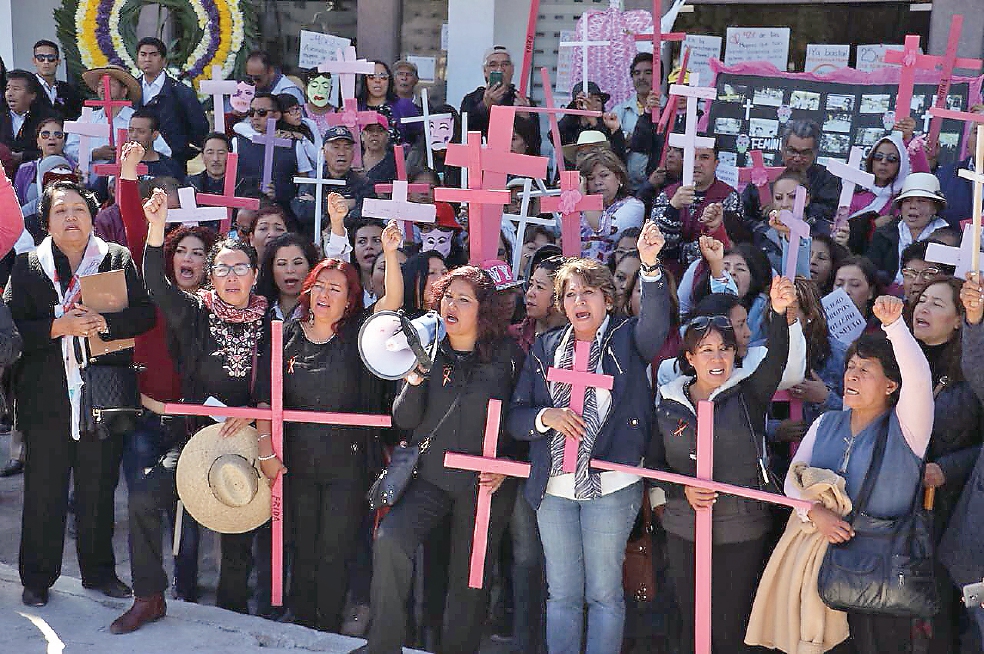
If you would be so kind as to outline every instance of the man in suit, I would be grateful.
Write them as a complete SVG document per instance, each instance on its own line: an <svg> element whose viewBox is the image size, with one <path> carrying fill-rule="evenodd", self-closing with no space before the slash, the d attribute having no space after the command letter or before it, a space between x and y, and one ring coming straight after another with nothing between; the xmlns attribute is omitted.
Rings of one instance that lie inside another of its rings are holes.
<svg viewBox="0 0 984 654"><path fill-rule="evenodd" d="M16 69L8 72L4 96L8 107L0 115L0 144L7 150L3 154L4 165L9 177L13 178L17 168L21 163L35 159L40 155L36 134L40 122L45 115L44 106L40 101L41 89L34 75L24 70Z"/></svg>
<svg viewBox="0 0 984 654"><path fill-rule="evenodd" d="M160 132L172 151L172 156L185 170L188 161L198 155L196 144L200 143L209 131L209 124L202 106L199 102L194 90L170 77L164 70L167 51L163 42L153 37L145 37L138 42L137 65L143 73L140 78L142 91L141 106L157 115L160 127Z"/></svg>
<svg viewBox="0 0 984 654"><path fill-rule="evenodd" d="M36 77L43 92L41 100L48 103L52 111L59 114L66 120L76 120L81 114L83 103L83 97L75 86L66 81L57 81L56 76L57 70L60 63L60 53L58 45L52 41L44 39L36 42L33 51L33 60L35 68Z"/></svg>

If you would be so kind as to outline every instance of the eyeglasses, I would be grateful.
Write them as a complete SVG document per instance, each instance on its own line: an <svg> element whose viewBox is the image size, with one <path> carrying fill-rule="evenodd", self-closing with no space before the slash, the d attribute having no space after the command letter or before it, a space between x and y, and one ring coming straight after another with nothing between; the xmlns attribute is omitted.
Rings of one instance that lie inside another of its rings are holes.
<svg viewBox="0 0 984 654"><path fill-rule="evenodd" d="M212 275L219 278L227 277L230 273L234 273L238 277L242 277L248 275L252 270L252 265L245 263L239 263L232 266L224 264L217 264L212 266Z"/></svg>
<svg viewBox="0 0 984 654"><path fill-rule="evenodd" d="M46 62L51 63L55 62L59 60L59 56L54 54L35 54L34 59L39 62Z"/></svg>
<svg viewBox="0 0 984 654"><path fill-rule="evenodd" d="M379 80L388 80L390 77L390 75L385 73L377 73L368 75L366 76L370 79Z"/></svg>
<svg viewBox="0 0 984 654"><path fill-rule="evenodd" d="M938 268L930 267L920 270L916 270L908 267L901 270L903 277L910 280L914 280L920 278L927 281L941 274L941 272Z"/></svg>
<svg viewBox="0 0 984 654"><path fill-rule="evenodd" d="M273 110L267 109L251 109L247 112L249 116L257 116L261 118L265 117L269 114L273 113Z"/></svg>
<svg viewBox="0 0 984 654"><path fill-rule="evenodd" d="M46 139L51 138L60 139L64 138L65 134L63 131L56 131L44 130L39 133L40 137Z"/></svg>
<svg viewBox="0 0 984 654"><path fill-rule="evenodd" d="M692 329L698 332L706 332L712 325L718 329L727 330L733 330L732 324L729 318L725 316L715 315L717 316L700 316L696 317L689 322L687 326L688 331Z"/></svg>
<svg viewBox="0 0 984 654"><path fill-rule="evenodd" d="M900 161L900 157L895 154L888 154L877 152L872 155L872 159L875 161L886 161L889 163L897 163Z"/></svg>
<svg viewBox="0 0 984 654"><path fill-rule="evenodd" d="M794 148L790 146L787 146L783 149L787 156L792 157L807 158L811 156L814 151L812 148L804 149L800 149Z"/></svg>

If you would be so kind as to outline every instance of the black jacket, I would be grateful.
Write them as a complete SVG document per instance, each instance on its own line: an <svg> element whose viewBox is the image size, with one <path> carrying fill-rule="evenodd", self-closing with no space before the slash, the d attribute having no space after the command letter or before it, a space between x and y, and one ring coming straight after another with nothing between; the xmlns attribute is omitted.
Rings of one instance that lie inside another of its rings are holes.
<svg viewBox="0 0 984 654"><path fill-rule="evenodd" d="M788 356L789 330L785 317L774 314L770 322L767 355L751 374L739 369L710 397L714 404L714 480L735 485L781 492L777 487L767 487L759 461L761 456L766 469L764 433L770 402L781 380ZM660 388L660 399L656 412L657 431L651 440L646 467L696 477L696 416L694 407L684 390L692 378L682 376ZM771 529L771 516L768 504L721 494L713 510L714 544L743 542L760 538ZM665 492L667 500L662 522L667 532L691 541L695 539L695 514L679 485L656 482Z"/></svg>
<svg viewBox="0 0 984 654"><path fill-rule="evenodd" d="M199 102L195 93L190 87L176 81L164 72L165 78L161 91L148 102L141 102L142 106L151 111L158 117L161 134L172 150L172 156L184 169L188 161L196 156L201 145L210 128L202 106Z"/></svg>
<svg viewBox="0 0 984 654"><path fill-rule="evenodd" d="M829 234L831 221L835 218L841 187L841 181L823 166L815 163L806 170L806 175L809 186L810 202L805 211L805 219L811 226L813 233ZM742 192L742 201L744 205L746 220L756 222L756 232L760 229L768 229L768 216L764 215L760 202L758 190L753 184L748 184Z"/></svg>
<svg viewBox="0 0 984 654"><path fill-rule="evenodd" d="M37 145L36 131L43 119L49 115L44 112L43 105L37 101L28 113L20 129L15 133L13 129L12 117L10 110L5 108L0 115L0 143L7 145L14 152L23 152L23 161L30 161L36 159L41 155Z"/></svg>
<svg viewBox="0 0 984 654"><path fill-rule="evenodd" d="M902 218L896 218L875 230L865 255L874 263L876 268L885 274L884 282L890 284L898 274L900 263L899 243L900 239L898 228Z"/></svg>
<svg viewBox="0 0 984 654"><path fill-rule="evenodd" d="M638 318L611 317L602 342L602 367L604 374L614 376L610 411L596 438L592 455L598 459L637 467L645 455L650 435L653 416L652 393L645 370L664 343L670 327L668 287L665 274L659 281L642 282L642 310ZM551 468L551 442L553 430L541 434L535 427L536 417L542 409L554 407L546 379L548 368L553 367L556 350L571 327L561 327L539 336L527 358L512 398L507 428L515 439L531 441L530 450L531 474L525 490L526 498L535 510L545 494Z"/></svg>
<svg viewBox="0 0 984 654"><path fill-rule="evenodd" d="M461 114L468 113L468 131L481 131L483 135L487 137L490 115L490 109L484 105L484 94L487 87L481 86L462 98L460 109ZM518 90L512 84L504 96L501 104L507 106L514 106ZM541 133L539 120L535 119L535 114L517 114L522 117L532 116L531 121L535 130L536 140L540 140Z"/></svg>
<svg viewBox="0 0 984 654"><path fill-rule="evenodd" d="M84 100L82 95L76 86L66 81L58 80L55 85L56 91L56 97L53 105L46 93L42 93L42 99L47 109L51 113L56 113L61 116L66 120L77 120L81 114Z"/></svg>
<svg viewBox="0 0 984 654"><path fill-rule="evenodd" d="M393 404L393 419L396 426L413 431L413 443L420 444L434 431L430 446L420 457L418 472L420 478L454 495L473 488L477 477L473 472L449 469L444 466L444 454L449 451L481 456L489 399L503 400L503 424L513 386L522 362L523 353L513 340L506 337L495 343L491 362L481 363L475 351L464 355L451 350L447 340L442 343L429 376L418 386L404 384ZM505 430L500 429L498 454L505 454L510 440ZM435 429L460 394L460 401L437 431Z"/></svg>

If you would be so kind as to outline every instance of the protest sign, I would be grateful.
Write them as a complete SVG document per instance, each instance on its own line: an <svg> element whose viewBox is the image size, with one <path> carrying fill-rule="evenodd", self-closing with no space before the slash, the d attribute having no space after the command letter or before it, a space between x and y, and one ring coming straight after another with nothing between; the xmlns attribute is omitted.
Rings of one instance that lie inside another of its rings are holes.
<svg viewBox="0 0 984 654"><path fill-rule="evenodd" d="M787 66L790 32L790 28L756 28L728 27L727 32L727 40L725 48L725 65L729 66L749 62L768 62L781 71L786 70Z"/></svg>
<svg viewBox="0 0 984 654"><path fill-rule="evenodd" d="M298 67L302 69L314 68L326 61L336 59L336 50L342 50L352 44L351 40L344 38L316 32L301 30L300 35L299 60Z"/></svg>
<svg viewBox="0 0 984 654"><path fill-rule="evenodd" d="M866 327L866 321L851 299L843 288L838 288L822 299L822 303L828 323L828 333L830 337L838 340L848 345L852 344L864 331Z"/></svg>
<svg viewBox="0 0 984 654"><path fill-rule="evenodd" d="M829 73L840 68L849 67L850 45L816 44L808 44L804 72L821 75Z"/></svg>
<svg viewBox="0 0 984 654"><path fill-rule="evenodd" d="M722 38L718 36L698 35L692 35L688 34L683 41L683 50L689 50L688 71L699 74L700 79L709 82L713 79L713 72L709 65L710 59L720 59Z"/></svg>

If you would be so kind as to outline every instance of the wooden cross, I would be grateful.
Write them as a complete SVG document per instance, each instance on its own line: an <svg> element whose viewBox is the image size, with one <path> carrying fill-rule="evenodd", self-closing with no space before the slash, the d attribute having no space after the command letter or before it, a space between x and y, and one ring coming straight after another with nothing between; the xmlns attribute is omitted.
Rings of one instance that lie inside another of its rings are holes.
<svg viewBox="0 0 984 654"><path fill-rule="evenodd" d="M346 48L337 50L336 61L327 60L318 65L318 72L329 73L337 76L340 81L340 92L342 100L355 99L355 74L362 74L367 75L375 73L375 63L362 59L357 59L355 46L347 46Z"/></svg>
<svg viewBox="0 0 984 654"><path fill-rule="evenodd" d="M128 100L113 100L111 93L110 76L107 74L102 76L103 100L88 100L84 102L84 106L91 107L101 107L104 111L109 131L109 145L115 148L116 144L114 137L114 109L132 106L132 102Z"/></svg>
<svg viewBox="0 0 984 654"><path fill-rule="evenodd" d="M666 106L658 118L657 133L662 133L666 132L677 111L680 96L669 93L668 100ZM688 69L690 53L690 48L685 48L681 57L680 70L678 77L678 82L682 82L689 79ZM655 123L656 119L655 113L659 111L657 108L651 118ZM665 163L665 153L660 165L661 168Z"/></svg>
<svg viewBox="0 0 984 654"><path fill-rule="evenodd" d="M873 188L875 181L874 175L862 169L861 164L863 156L861 147L855 146L851 148L847 164L828 158L824 165L831 174L841 179L842 186L837 209L845 208L849 210L856 187L859 185L865 188ZM834 233L838 230L846 220L848 216L839 210L833 226Z"/></svg>
<svg viewBox="0 0 984 654"><path fill-rule="evenodd" d="M308 177L294 177L294 184L311 184L315 185L314 228L314 236L316 245L320 246L322 239L323 205L323 187L327 185L342 186L346 186L346 181L324 177L324 148L318 150L318 155L316 165L316 175L314 178Z"/></svg>
<svg viewBox="0 0 984 654"><path fill-rule="evenodd" d="M920 54L920 36L909 34L905 38L903 51L886 50L884 57L885 63L898 64L902 66L895 109L895 118L897 122L910 117L911 103L915 81L915 74L917 69L935 69L941 58L935 56Z"/></svg>
<svg viewBox="0 0 984 654"><path fill-rule="evenodd" d="M551 132L551 141L554 146L556 167L559 174L565 171L565 165L563 153L563 146L560 135L557 114L574 115L601 118L604 113L599 111L582 110L559 107L554 107L553 95L548 70L545 66L540 69L546 105L545 107L526 107L516 106L515 111L523 113L542 113L547 115Z"/></svg>
<svg viewBox="0 0 984 654"><path fill-rule="evenodd" d="M588 49L591 47L602 47L610 45L610 41L590 41L587 36L588 28L588 18L589 14L586 11L581 18L581 40L568 42L562 41L559 43L559 47L564 48L570 47L571 48L577 47L581 48L581 66L582 78L581 83L582 91L586 96L588 93Z"/></svg>
<svg viewBox="0 0 984 654"><path fill-rule="evenodd" d="M541 209L545 211L559 212L561 217L562 250L565 257L581 257L580 218L580 212L587 210L603 210L603 199L601 195L583 195L580 190L580 173L576 171L565 171L561 176L561 195L552 197L545 197L541 199Z"/></svg>
<svg viewBox="0 0 984 654"><path fill-rule="evenodd" d="M523 57L520 72L518 94L521 97L528 97L528 88L529 80L532 70L532 64L539 6L539 0L531 0L524 45Z"/></svg>
<svg viewBox="0 0 984 654"><path fill-rule="evenodd" d="M963 15L955 15L951 18L951 22L946 51L940 60L941 76L933 106L937 108L946 108L946 102L954 68L965 68L975 70L980 70L984 64L981 59L958 58L957 53L963 20ZM927 144L930 152L936 151L942 124L942 117L933 117L930 123Z"/></svg>
<svg viewBox="0 0 984 654"><path fill-rule="evenodd" d="M198 206L195 196L196 190L192 187L178 188L178 196L180 205L180 209L169 209L167 215L167 223L178 223L196 225L202 222L216 221L220 222L226 220L227 212L223 207Z"/></svg>
<svg viewBox="0 0 984 654"><path fill-rule="evenodd" d="M682 182L683 186L693 186L693 176L696 153L696 148L714 148L714 138L697 136L697 104L699 98L716 99L716 89L711 87L697 87L699 77L698 73L691 73L689 86L679 85L671 85L671 93L683 97L687 97L686 122L685 134L670 133L668 141L671 146L683 148L683 159Z"/></svg>
<svg viewBox="0 0 984 654"><path fill-rule="evenodd" d="M396 181L408 182L404 150L402 146L394 146L393 148L396 171ZM408 192L419 193L425 193L430 192L431 186L426 183L408 183L407 188ZM375 184L374 189L377 194L392 194L394 190L393 183L385 184ZM405 220L402 224L404 231L405 240L409 242L414 240L413 228L411 222Z"/></svg>
<svg viewBox="0 0 984 654"><path fill-rule="evenodd" d="M276 120L272 118L268 118L266 132L253 134L250 138L253 143L264 145L264 159L261 184L264 191L268 188L271 183L272 179L274 152L274 148L279 147L287 148L293 146L292 140L276 136Z"/></svg>
<svg viewBox="0 0 984 654"><path fill-rule="evenodd" d="M785 171L785 167L765 167L762 150L751 150L749 155L753 163L752 167L739 168L739 181L750 182L758 189L760 205L762 209L772 204L772 197L769 184L774 181Z"/></svg>
<svg viewBox="0 0 984 654"><path fill-rule="evenodd" d="M713 467L714 462L713 403L709 401L700 401L697 407L697 435L696 442L697 478L674 473L624 465L595 459L591 461L591 466L596 469L621 472L659 481L698 488L807 511L813 507L813 502L795 499L754 489L713 481ZM695 654L711 654L712 598L712 585L713 509L696 510L695 573L696 580L695 623ZM718 643L719 648L729 644Z"/></svg>
<svg viewBox="0 0 984 654"><path fill-rule="evenodd" d="M398 220L403 222L405 233L410 231L409 223L434 223L436 219L436 205L412 202L408 201L408 182L397 180L393 182L392 196L390 200L367 198L363 200L362 216Z"/></svg>
<svg viewBox="0 0 984 654"><path fill-rule="evenodd" d="M524 242L526 230L529 224L534 224L546 226L553 226L555 221L552 217L547 219L529 215L530 205L533 196L532 189L533 180L525 178L523 182L523 190L520 195L521 203L519 214L502 213L502 218L516 223L517 237L516 245L513 249L513 259L512 263L513 273L516 278L520 278L520 264L522 257L522 246Z"/></svg>
<svg viewBox="0 0 984 654"><path fill-rule="evenodd" d="M588 370L590 355L591 343L586 341L576 341L574 349L574 356L571 370L553 367L548 368L547 375L547 381L569 384L571 388L568 408L579 416L583 416L585 396L588 387L600 388L612 390L614 382L614 377L610 375L600 374ZM573 438L566 438L565 442L562 469L566 473L572 473L576 470L578 447L579 441ZM573 339L573 333L569 336Z"/></svg>
<svg viewBox="0 0 984 654"><path fill-rule="evenodd" d="M410 124L419 122L423 123L428 166L431 170L435 170L433 155L433 146L431 126L432 121L453 118L453 114L447 113L436 114L430 115L429 110L428 93L425 87L421 92L422 116L401 118L402 124Z"/></svg>
<svg viewBox="0 0 984 654"><path fill-rule="evenodd" d="M90 142L92 138L109 138L111 128L104 124L94 122L93 117L94 110L90 107L83 107L79 121L66 121L63 128L65 133L79 135L78 165L84 176L88 176L91 159L91 151Z"/></svg>
<svg viewBox="0 0 984 654"><path fill-rule="evenodd" d="M128 139L128 129L120 128L116 132L115 159L115 163L98 164L93 167L93 171L96 175L103 176L116 176L115 192L114 196L117 202L119 201L120 171L121 173L122 148ZM149 170L146 164L139 163L136 168L137 175L143 175L148 174Z"/></svg>
<svg viewBox="0 0 984 654"><path fill-rule="evenodd" d="M653 0L652 5L653 34L635 34L634 41L651 40L653 49L653 88L659 93L662 83L661 62L661 49L662 41L681 42L685 39L686 34L682 32L662 33L662 15L661 0Z"/></svg>
<svg viewBox="0 0 984 654"><path fill-rule="evenodd" d="M800 239L810 237L810 225L803 220L805 208L807 191L803 186L797 185L793 211L783 210L779 212L779 220L790 229L788 250L786 258L785 275L789 280L795 280L798 259Z"/></svg>
<svg viewBox="0 0 984 654"><path fill-rule="evenodd" d="M291 410L285 410L283 406L283 322L275 319L271 324L271 407L267 409L247 407L225 407L171 403L165 403L164 414L194 416L256 419L271 421L271 435L274 452L282 461L284 455L283 444L283 430L285 422L388 428L392 425L390 415L379 415ZM283 475L278 474L271 491L272 551L272 605L280 607L283 603Z"/></svg>
<svg viewBox="0 0 984 654"><path fill-rule="evenodd" d="M375 111L358 111L358 101L354 98L345 98L342 111L327 116L326 121L333 126L342 125L348 128L352 135L355 142L354 147L353 167L361 168L362 162L361 134L364 126L372 124L382 124L388 127L388 122L382 115Z"/></svg>
<svg viewBox="0 0 984 654"><path fill-rule="evenodd" d="M202 205L223 207L227 207L227 215L220 227L220 233L227 234L231 228L233 213L234 209L258 210L260 206L260 200L256 198L242 198L235 195L238 165L238 154L234 152L227 153L226 166L223 181L223 195L198 193L197 199Z"/></svg>
<svg viewBox="0 0 984 654"><path fill-rule="evenodd" d="M446 468L502 474L510 477L529 478L531 464L496 458L501 416L501 400L491 399L488 405L487 417L483 443L483 456L470 455L446 451L444 464ZM473 588L483 588L484 566L488 543L488 532L493 491L489 487L479 486L470 562L469 586Z"/></svg>
<svg viewBox="0 0 984 654"><path fill-rule="evenodd" d="M230 96L236 93L238 82L234 80L227 80L223 79L222 67L214 64L211 68L211 80L203 80L199 85L199 91L204 94L211 94L213 99L213 123L215 132L225 133L224 108L224 96Z"/></svg>

